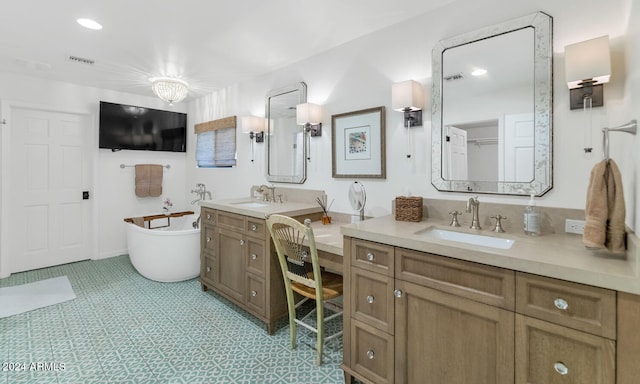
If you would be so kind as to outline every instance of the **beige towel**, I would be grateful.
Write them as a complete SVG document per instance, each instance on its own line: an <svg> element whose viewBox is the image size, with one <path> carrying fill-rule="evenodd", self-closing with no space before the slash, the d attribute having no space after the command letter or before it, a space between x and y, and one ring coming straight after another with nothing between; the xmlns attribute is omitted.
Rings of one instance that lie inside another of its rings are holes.
<svg viewBox="0 0 640 384"><path fill-rule="evenodd" d="M150 173L149 196L157 197L162 195L163 169L163 165L150 165Z"/></svg>
<svg viewBox="0 0 640 384"><path fill-rule="evenodd" d="M593 249L602 249L606 248L610 251L616 253L625 253L625 208L621 177L618 167L613 160L604 160L593 167L587 193L585 229L583 235L583 242L586 247Z"/></svg>
<svg viewBox="0 0 640 384"><path fill-rule="evenodd" d="M614 253L625 253L625 236L626 232L625 227L625 204L623 191L621 174L617 165L612 159L610 159L607 180L608 220L606 240L605 244L607 249Z"/></svg>
<svg viewBox="0 0 640 384"><path fill-rule="evenodd" d="M135 194L139 197L156 197L162 194L163 165L145 164L139 164L135 166Z"/></svg>
<svg viewBox="0 0 640 384"><path fill-rule="evenodd" d="M133 218L132 219L132 223L138 226L143 228L145 227L144 222L145 222L144 217L135 217Z"/></svg>

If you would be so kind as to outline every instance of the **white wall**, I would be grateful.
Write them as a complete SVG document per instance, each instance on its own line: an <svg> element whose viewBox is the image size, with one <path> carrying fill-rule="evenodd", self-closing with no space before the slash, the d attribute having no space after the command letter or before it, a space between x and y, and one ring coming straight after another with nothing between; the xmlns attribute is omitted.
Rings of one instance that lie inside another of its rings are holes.
<svg viewBox="0 0 640 384"><path fill-rule="evenodd" d="M628 35L624 47L626 55L618 59L624 64L627 71L624 98L626 108L631 112L628 117L640 120L640 48L640 4L635 0L627 0L629 15L626 22L629 26ZM637 184L640 179L640 167L636 153L640 148L640 132L633 139L626 135L616 138L611 147L612 153L623 153L622 160L618 162L625 176L625 192L627 208L627 222L635 223L636 232L640 226L640 189ZM629 145L621 140L633 143L633 150L623 151Z"/></svg>
<svg viewBox="0 0 640 384"><path fill-rule="evenodd" d="M424 127L412 129L414 143L412 160L406 161L406 138L401 114L391 110L391 84L412 78L423 83L429 100L431 83L431 49L441 39L538 11L544 11L554 18L554 188L540 199L539 205L583 209L590 170L601 156L585 159L582 153L582 111L570 111L568 105L569 93L564 83L564 45L607 34L611 37L613 72L611 83L605 86L605 107L596 110L593 138L594 146L599 149L600 127L618 125L638 116L640 108L640 10L633 0L562 0L515 1L509 0L459 0L440 9L359 39L274 72L234 86L192 102L175 106L175 110L189 113L189 132L193 124L225 116L264 115L264 98L269 90L304 81L308 86L308 101L324 105L323 137L313 139L307 181L301 185L284 185L305 189L324 189L334 201L333 210L351 213L346 194L353 180L331 178L331 115L378 106L386 106L386 132L387 180L360 179L367 189L367 215L378 216L390 213L392 198L408 192L428 198L467 199L467 194L438 192L430 185L430 109L426 107ZM222 169L196 169L194 152L195 135L189 134L188 154L123 151L119 152L99 151L95 141L95 189L92 194L95 208L97 237L94 258L126 253L126 241L121 219L134 215L159 212L162 198L136 198L133 192L133 174L131 169L120 170L119 165L146 162L170 164L172 170L165 172L164 195L173 198L176 209L186 208L193 197L189 192L198 183L205 183L216 199L248 194L250 185L264 183L264 144L256 144L255 163L250 163L250 145L248 135L238 132L238 167ZM97 128L98 101L102 100L168 110L164 103L153 97L145 97L4 73L0 73L0 102L13 101L70 110L84 110L95 115ZM640 208L635 202L640 194L635 184L640 175L635 153L640 147L640 137L612 136L611 154L622 168L628 211L628 224L635 229L640 219ZM527 197L482 195L481 201L525 205ZM2 141L8 126L0 125ZM6 175L0 174L0 181L6 182Z"/></svg>
<svg viewBox="0 0 640 384"><path fill-rule="evenodd" d="M98 150L97 133L100 100L159 109L169 109L167 105L155 97L145 97L35 78L4 73L0 73L0 98L6 115L7 105L24 105L54 110L75 111L90 114L93 118L93 125L87 128L91 130L90 139L94 157L94 178L91 195L95 227L94 250L91 259L127 254L123 218L144 214L158 213L161 209L163 197L171 197L175 210L189 208L186 200L188 196L185 167L187 154L163 152ZM122 163L129 165L141 163L171 164L170 170L165 170L162 197L137 198L134 192L134 168L119 168ZM9 174L2 174L2 169L9 169L20 164L12 164L11 159L0 156L6 163L0 169L0 179L4 185L8 180ZM7 141L11 127L11 116L2 115L9 123L1 126L2 131L1 140ZM176 105L173 110L186 113L186 105ZM6 215L6 209L0 208L0 213ZM3 228L3 236L7 235L7 228ZM3 237L2 242L9 241Z"/></svg>
<svg viewBox="0 0 640 384"><path fill-rule="evenodd" d="M554 188L538 201L543 206L584 209L590 170L600 158L600 127L618 125L636 117L638 109L630 106L637 103L639 69L626 68L627 55L638 68L638 45L629 42L638 39L638 29L626 36L632 0L613 0L604 5L601 0L545 0L522 2L506 0L460 0L443 8L362 38L269 74L227 89L226 113L241 116L252 114L264 116L264 98L269 90L302 81L308 85L308 101L324 105L323 137L312 139L312 159L308 166L308 179L300 188L324 189L336 201L333 207L335 211L352 212L347 200L347 191L352 180L331 178L331 115L382 105L387 110L386 130L387 180L360 180L367 189L368 201L366 214L376 216L390 213L390 202L395 196L409 192L426 197L462 200L468 198L466 194L437 192L430 183L430 112L427 107L424 127L411 130L415 140L414 155L410 161L405 160L406 142L401 113L390 110L392 83L409 79L419 80L424 84L429 100L431 83L431 49L441 39L541 10L553 17L554 31ZM592 159L585 158L582 153L583 111L569 111L569 93L564 80L564 46L606 34L610 36L613 59L612 80L605 87L605 107L597 109L594 114L593 140L597 153ZM265 146L257 143L256 164L249 162L249 138L240 133L238 149L238 167L232 170L200 170L187 175L188 184L200 181L215 186L215 197L221 198L247 194L249 185L265 183L264 160L260 162L260 152ZM629 206L634 207L635 183L634 153L638 145L627 137L612 138L612 157L629 164L622 171ZM528 197L482 195L480 201L525 205ZM629 215L628 225L634 227L633 216ZM634 9L631 16L638 20L638 10Z"/></svg>

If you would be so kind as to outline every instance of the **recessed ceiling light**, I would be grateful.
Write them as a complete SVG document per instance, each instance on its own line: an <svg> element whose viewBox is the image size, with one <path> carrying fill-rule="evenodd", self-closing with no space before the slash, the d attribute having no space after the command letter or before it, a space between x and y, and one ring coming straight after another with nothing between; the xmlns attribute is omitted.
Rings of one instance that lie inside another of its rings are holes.
<svg viewBox="0 0 640 384"><path fill-rule="evenodd" d="M487 72L487 70L479 68L471 72L472 75L475 76L481 76L486 74Z"/></svg>
<svg viewBox="0 0 640 384"><path fill-rule="evenodd" d="M86 28L94 30L100 30L103 28L102 25L92 19L80 18L81 19L77 19L78 24Z"/></svg>

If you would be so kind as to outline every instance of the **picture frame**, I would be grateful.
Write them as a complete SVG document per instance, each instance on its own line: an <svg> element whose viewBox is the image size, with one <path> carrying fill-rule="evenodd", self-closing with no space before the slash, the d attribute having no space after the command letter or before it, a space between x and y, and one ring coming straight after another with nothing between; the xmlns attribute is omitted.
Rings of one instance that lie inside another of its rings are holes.
<svg viewBox="0 0 640 384"><path fill-rule="evenodd" d="M384 106L333 115L332 116L332 178L373 178L386 179L385 128L385 110Z"/></svg>

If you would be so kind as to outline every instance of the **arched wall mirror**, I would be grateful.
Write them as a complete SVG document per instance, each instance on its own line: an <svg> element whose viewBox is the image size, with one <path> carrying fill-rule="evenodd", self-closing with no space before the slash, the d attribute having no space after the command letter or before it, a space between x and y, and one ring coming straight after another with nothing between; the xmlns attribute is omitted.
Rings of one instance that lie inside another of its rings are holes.
<svg viewBox="0 0 640 384"><path fill-rule="evenodd" d="M267 128L266 132L267 158L266 178L268 182L291 183L304 183L306 179L306 147L304 143L304 127L296 124L296 105L306 102L306 84L301 82L296 84L270 91L266 97L266 108Z"/></svg>
<svg viewBox="0 0 640 384"><path fill-rule="evenodd" d="M541 196L552 188L552 17L539 12L441 41L432 50L433 67L432 118L432 184L440 191L521 195L535 194Z"/></svg>

